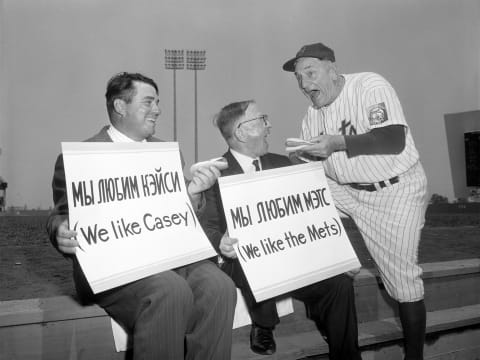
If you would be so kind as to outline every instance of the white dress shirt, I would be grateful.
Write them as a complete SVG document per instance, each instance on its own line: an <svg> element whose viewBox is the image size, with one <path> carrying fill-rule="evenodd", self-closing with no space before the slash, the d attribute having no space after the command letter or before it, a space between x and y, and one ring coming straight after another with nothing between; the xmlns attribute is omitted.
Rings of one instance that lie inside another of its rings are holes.
<svg viewBox="0 0 480 360"><path fill-rule="evenodd" d="M255 166L253 164L253 160L257 160L261 171L262 167L261 162L259 158L253 158L249 156L240 153L230 148L230 151L235 158L238 162L242 169L244 173L251 173L256 172Z"/></svg>
<svg viewBox="0 0 480 360"><path fill-rule="evenodd" d="M112 125L111 124L107 130L107 134L109 135L113 142L138 142L130 138L121 132ZM139 142L146 142L146 139L143 140Z"/></svg>

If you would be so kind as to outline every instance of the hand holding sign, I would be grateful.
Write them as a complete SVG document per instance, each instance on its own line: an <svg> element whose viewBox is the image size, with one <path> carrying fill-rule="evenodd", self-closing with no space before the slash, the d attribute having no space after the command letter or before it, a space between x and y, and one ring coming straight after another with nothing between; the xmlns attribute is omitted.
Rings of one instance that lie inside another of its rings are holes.
<svg viewBox="0 0 480 360"><path fill-rule="evenodd" d="M235 252L235 247L238 246L238 239L229 237L228 232L228 230L223 236L221 240L219 248L222 255L229 258L233 259L237 257L236 250Z"/></svg>
<svg viewBox="0 0 480 360"><path fill-rule="evenodd" d="M58 227L56 237L57 244L59 251L63 253L72 255L76 253L76 248L80 246L77 240L76 241L77 232L69 229L69 222L66 218Z"/></svg>

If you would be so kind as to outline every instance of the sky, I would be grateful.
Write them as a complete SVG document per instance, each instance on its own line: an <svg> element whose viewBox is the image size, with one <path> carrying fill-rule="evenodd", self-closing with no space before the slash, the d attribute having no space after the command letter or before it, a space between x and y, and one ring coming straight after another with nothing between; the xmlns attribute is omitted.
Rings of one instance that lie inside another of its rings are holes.
<svg viewBox="0 0 480 360"><path fill-rule="evenodd" d="M284 140L289 137L297 137L308 102L299 91L293 75L282 71L280 66L306 44L322 41L334 49L340 71L345 73L368 71L378 72L390 81L398 94L429 180L429 191L453 198L452 174L443 115L480 109L480 2L476 0L322 0L281 1L277 0L163 0L94 0L0 0L0 175L8 181L7 205L46 208L52 207L51 182L55 158L61 150L61 141L81 141L93 135L108 122L104 101L105 84L112 75L120 71L138 71L152 77L159 85L162 114L156 135L166 140L173 140L173 72L164 68L164 49L203 49L207 55L206 69L197 73L197 110L199 161L218 156L227 148L212 122L213 115L223 106L233 101L255 99L262 111L268 114L273 123L270 150L284 154ZM194 160L194 72L183 70L176 72L178 140L188 167Z"/></svg>

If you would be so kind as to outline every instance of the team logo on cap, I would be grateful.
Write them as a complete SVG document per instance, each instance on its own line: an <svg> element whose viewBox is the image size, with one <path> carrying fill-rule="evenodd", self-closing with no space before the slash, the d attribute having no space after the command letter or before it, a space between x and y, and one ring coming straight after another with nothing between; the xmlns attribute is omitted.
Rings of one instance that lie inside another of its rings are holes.
<svg viewBox="0 0 480 360"><path fill-rule="evenodd" d="M368 114L369 122L371 126L380 124L388 120L388 117L385 104L383 101L382 103L376 104L368 108Z"/></svg>

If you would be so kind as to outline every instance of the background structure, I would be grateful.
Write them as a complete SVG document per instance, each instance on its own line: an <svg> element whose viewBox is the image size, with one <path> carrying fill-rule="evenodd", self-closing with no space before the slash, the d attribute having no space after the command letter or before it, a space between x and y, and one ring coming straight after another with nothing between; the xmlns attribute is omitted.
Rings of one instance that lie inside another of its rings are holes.
<svg viewBox="0 0 480 360"><path fill-rule="evenodd" d="M465 133L470 133L480 131L480 111L471 111L452 114L445 114L445 126L448 143L449 156L454 193L455 198L468 198L471 193L476 187L480 188L480 184L474 186L471 183L468 187L467 176L466 161L477 161L477 169L480 165L480 142L476 140L476 150L470 149L467 155L465 140ZM474 151L476 154L476 160L473 159Z"/></svg>

